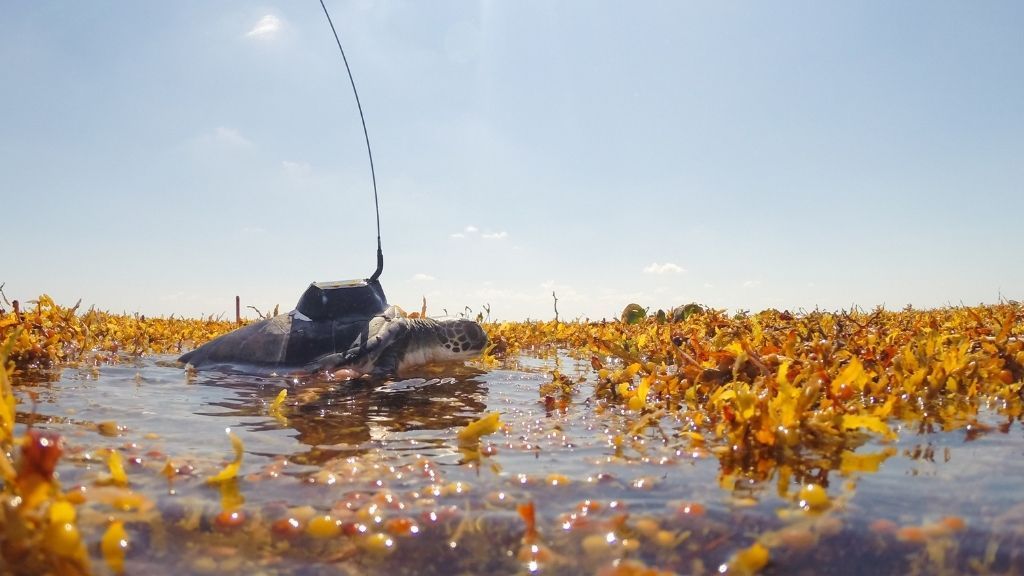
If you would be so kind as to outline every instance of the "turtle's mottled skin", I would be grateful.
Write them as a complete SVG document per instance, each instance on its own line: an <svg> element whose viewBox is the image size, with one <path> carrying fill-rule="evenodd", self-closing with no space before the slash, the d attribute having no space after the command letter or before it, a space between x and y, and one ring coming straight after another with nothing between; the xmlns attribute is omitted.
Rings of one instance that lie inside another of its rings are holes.
<svg viewBox="0 0 1024 576"><path fill-rule="evenodd" d="M198 369L223 367L233 369L285 369L309 372L342 370L378 376L390 376L410 367L436 362L465 360L480 354L487 344L487 336L477 323L467 320L450 320L414 319L403 317L395 306L388 307L378 284L357 281L346 283L313 284L301 300L296 310L248 325L219 337L180 357L179 361Z"/></svg>
<svg viewBox="0 0 1024 576"><path fill-rule="evenodd" d="M323 346L302 341L300 348L313 351L310 356L289 358L289 342L294 347L297 340L309 340L313 322L294 311L246 326L213 340L180 357L180 361L196 368L206 368L222 366L239 367L245 366L298 369L304 371L331 371L348 368L362 374L392 376L410 367L437 362L465 360L479 355L487 344L487 336L477 323L467 320L450 320L414 319L402 317L395 307L390 307L382 314L372 317L369 321L338 323L330 337L323 338Z"/></svg>

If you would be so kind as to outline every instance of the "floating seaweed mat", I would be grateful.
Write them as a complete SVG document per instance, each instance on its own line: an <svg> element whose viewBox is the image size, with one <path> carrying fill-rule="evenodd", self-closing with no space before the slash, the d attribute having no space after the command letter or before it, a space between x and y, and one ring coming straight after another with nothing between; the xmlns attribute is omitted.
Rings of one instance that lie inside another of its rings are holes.
<svg viewBox="0 0 1024 576"><path fill-rule="evenodd" d="M258 389L242 415L264 417L267 429L296 430L309 436L310 453L282 460L261 455L259 434L191 438L224 454L211 459L181 448L168 453L139 426L95 425L95 435L80 436L86 424L42 419L28 431L29 412L17 414L22 431L15 435L15 387L46 365L74 366L70 374L160 351L168 352L233 326L182 320L181 331L149 319L67 310L41 298L34 310L0 314L9 349L21 372L5 361L4 455L4 549L5 566L28 566L35 571L160 569L202 573L253 570L292 572L319 565L362 573L447 570L635 573L725 571L752 573L775 567L808 568L839 555L840 542L861 538L861 554L890 573L969 568L1014 571L1011 559L1021 544L1009 531L996 540L960 511L905 517L862 517L850 513L858 478L875 474L897 458L925 464L943 460L942 449L914 447L916 434L960 434L971 441L1001 431L1020 418L1022 377L1021 309L1013 304L977 308L798 314L773 311L736 315L703 309L676 323L654 317L611 322L489 323L492 348L478 363L476 376L426 382L400 396L462 398L462 387L471 387L462 408L449 412L440 401L403 407L388 390L313 395L317 382L305 382L292 391ZM340 406L359 402L369 397L377 427L394 415L389 441L335 428L324 415L344 419ZM421 456L403 430L436 421L441 451ZM482 405L480 395L502 398L498 378L509 372L525 379L532 395ZM679 495L690 461L714 463L713 482ZM542 370L525 373L515 369L524 351L548 357ZM143 362L139 381L174 371ZM1012 507L990 521L1013 527ZM103 402L104 372L97 371L97 401ZM489 393L471 385L475 377L488 381ZM756 491L767 485L777 487L770 499Z"/></svg>

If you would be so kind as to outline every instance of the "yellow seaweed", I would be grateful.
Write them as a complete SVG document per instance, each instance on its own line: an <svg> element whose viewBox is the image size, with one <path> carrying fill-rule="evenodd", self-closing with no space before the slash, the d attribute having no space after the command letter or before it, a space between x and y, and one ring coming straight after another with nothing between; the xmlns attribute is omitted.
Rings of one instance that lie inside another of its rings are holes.
<svg viewBox="0 0 1024 576"><path fill-rule="evenodd" d="M281 425L285 426L289 423L284 412L286 407L284 403L287 396L287 389L283 388L277 395L274 401L270 405L268 409L269 415L277 420Z"/></svg>
<svg viewBox="0 0 1024 576"><path fill-rule="evenodd" d="M236 478L243 459L243 444L240 438L232 432L228 431L234 452L234 459L229 463L216 475L207 479L207 482L213 484L226 482Z"/></svg>
<svg viewBox="0 0 1024 576"><path fill-rule="evenodd" d="M112 449L107 452L107 462L110 472L110 482L119 486L128 486L128 480L121 455L117 450Z"/></svg>
<svg viewBox="0 0 1024 576"><path fill-rule="evenodd" d="M470 444L476 442L483 436L492 434L500 429L501 424L499 412L492 412L468 424L460 430L457 435L460 444Z"/></svg>
<svg viewBox="0 0 1024 576"><path fill-rule="evenodd" d="M124 572L124 562L128 545L128 537L123 525L123 521L115 520L108 527L101 539L101 549L104 559L113 573L120 574Z"/></svg>
<svg viewBox="0 0 1024 576"><path fill-rule="evenodd" d="M871 415L863 415L847 414L842 416L842 426L844 430L853 430L859 428L863 428L879 434L885 438L891 440L896 438L896 434L883 422L881 418Z"/></svg>

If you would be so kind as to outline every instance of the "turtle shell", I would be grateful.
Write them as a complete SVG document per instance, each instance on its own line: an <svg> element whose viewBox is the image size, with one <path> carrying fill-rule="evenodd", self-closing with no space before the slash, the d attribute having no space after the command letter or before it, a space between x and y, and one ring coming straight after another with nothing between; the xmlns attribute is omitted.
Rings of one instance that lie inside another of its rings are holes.
<svg viewBox="0 0 1024 576"><path fill-rule="evenodd" d="M239 328L221 336L181 356L178 360L198 368L220 364L253 365L277 367L299 367L308 365L327 355L349 351L357 340L368 341L371 318L384 313L388 306L379 281L357 281L312 283L300 299L295 310Z"/></svg>

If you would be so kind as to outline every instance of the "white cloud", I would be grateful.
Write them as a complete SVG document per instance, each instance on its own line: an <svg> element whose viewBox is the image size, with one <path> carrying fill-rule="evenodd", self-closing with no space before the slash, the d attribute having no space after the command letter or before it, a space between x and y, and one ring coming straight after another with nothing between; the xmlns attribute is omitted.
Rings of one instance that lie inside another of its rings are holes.
<svg viewBox="0 0 1024 576"><path fill-rule="evenodd" d="M750 288L757 287L761 285L761 281L759 280L747 280L743 282L743 287L746 288Z"/></svg>
<svg viewBox="0 0 1024 576"><path fill-rule="evenodd" d="M222 126L216 128L212 136L214 141L233 147L244 148L248 148L253 146L252 142L243 136L235 129Z"/></svg>
<svg viewBox="0 0 1024 576"><path fill-rule="evenodd" d="M287 175L294 178L300 179L308 177L311 173L311 165L305 162L297 162L284 160L286 161L282 161L282 167Z"/></svg>
<svg viewBox="0 0 1024 576"><path fill-rule="evenodd" d="M413 281L433 281L437 279L430 275L422 273L415 273L412 278Z"/></svg>
<svg viewBox="0 0 1024 576"><path fill-rule="evenodd" d="M676 274L685 272L685 269L673 263L668 262L661 264L654 262L643 269L643 272L649 274Z"/></svg>
<svg viewBox="0 0 1024 576"><path fill-rule="evenodd" d="M466 236L477 234L479 230L476 226L472 225L466 225L462 232L457 232L450 234L450 238L457 239L462 239L468 237Z"/></svg>
<svg viewBox="0 0 1024 576"><path fill-rule="evenodd" d="M273 38L280 29L281 25L280 19L276 15L269 14L262 17L246 34L247 37L262 38Z"/></svg>
<svg viewBox="0 0 1024 576"><path fill-rule="evenodd" d="M222 150L248 150L254 148L254 143L245 137L236 129L223 126L219 126L213 130L202 134L193 139L190 144L195 150L205 156L215 151Z"/></svg>
<svg viewBox="0 0 1024 576"><path fill-rule="evenodd" d="M460 239L470 237L477 237L488 240L498 240L506 238L509 234L505 231L480 233L480 228L471 224L465 226L463 230L459 232L451 233L449 236L454 239Z"/></svg>

